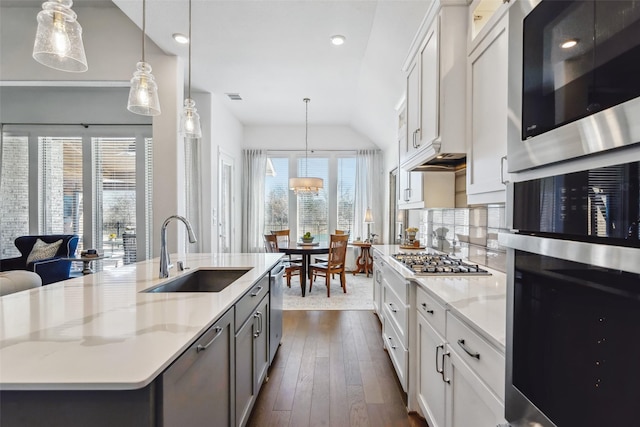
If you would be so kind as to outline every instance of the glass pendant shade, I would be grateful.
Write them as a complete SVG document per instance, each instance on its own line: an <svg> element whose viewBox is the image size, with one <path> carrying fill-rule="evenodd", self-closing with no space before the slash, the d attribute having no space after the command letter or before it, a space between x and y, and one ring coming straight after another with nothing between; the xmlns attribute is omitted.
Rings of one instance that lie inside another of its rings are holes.
<svg viewBox="0 0 640 427"><path fill-rule="evenodd" d="M134 73L131 83L128 101L127 109L134 113L147 116L155 116L161 113L159 100L157 90L157 85L151 71L151 66L145 62L137 62L137 69Z"/></svg>
<svg viewBox="0 0 640 427"><path fill-rule="evenodd" d="M82 37L82 29L76 18L76 13L71 10L72 0L44 1L41 11L37 15L38 26L33 51L33 58L40 63L54 69L70 72L85 72L88 68Z"/></svg>
<svg viewBox="0 0 640 427"><path fill-rule="evenodd" d="M290 189L294 191L295 194L317 194L319 190L323 188L323 181L321 178L313 177L299 177L295 178L289 178L289 185Z"/></svg>
<svg viewBox="0 0 640 427"><path fill-rule="evenodd" d="M187 97L184 101L184 106L180 121L180 133L187 138L199 138L202 136L202 132L200 122L200 118L195 107L195 101Z"/></svg>

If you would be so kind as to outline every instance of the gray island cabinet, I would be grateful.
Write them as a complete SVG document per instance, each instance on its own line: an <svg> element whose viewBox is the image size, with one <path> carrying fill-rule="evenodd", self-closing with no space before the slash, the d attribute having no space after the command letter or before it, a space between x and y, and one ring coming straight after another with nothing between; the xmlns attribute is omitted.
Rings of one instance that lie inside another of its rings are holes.
<svg viewBox="0 0 640 427"><path fill-rule="evenodd" d="M99 386L88 384L48 384L42 379L35 385L20 385L1 383L0 394L0 424L4 427L40 426L55 427L91 426L172 427L195 425L228 426L245 426L269 367L270 329L270 270L278 265L278 257L261 262L244 281L243 287L233 290L233 295L202 296L198 293L169 294L152 296L139 294L149 285L139 285L133 298L143 307L159 302L162 308L155 307L155 312L167 310L166 301L182 300L182 304L172 306L172 311L191 319L198 316L197 312L188 312L203 307L188 299L209 298L204 306L220 308L219 312L213 314L214 322L191 340L188 346L164 365L158 373L141 387L124 389L121 384ZM167 318L166 323L155 325L166 334L174 330L182 331L183 325L173 323ZM114 351L113 358L120 361L129 357L135 365L144 355L132 354L124 356ZM15 344L4 339L0 352L9 347ZM137 348L148 347L141 343L136 343ZM2 299L0 304L7 304L8 300ZM0 372L0 378L10 377ZM96 365L95 370L100 371L102 366ZM0 361L5 370L9 366ZM67 283L68 289L75 286Z"/></svg>

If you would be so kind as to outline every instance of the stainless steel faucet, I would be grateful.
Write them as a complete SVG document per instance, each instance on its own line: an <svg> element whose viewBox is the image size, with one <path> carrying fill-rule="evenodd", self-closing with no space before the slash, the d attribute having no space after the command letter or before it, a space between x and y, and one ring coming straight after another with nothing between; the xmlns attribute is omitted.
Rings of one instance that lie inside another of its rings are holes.
<svg viewBox="0 0 640 427"><path fill-rule="evenodd" d="M161 242L160 265L160 269L159 278L167 278L169 275L169 269L172 268L167 247L167 226L173 219L177 219L183 222L187 229L190 243L195 243L197 240L190 223L185 217L178 215L172 215L165 220L161 228Z"/></svg>

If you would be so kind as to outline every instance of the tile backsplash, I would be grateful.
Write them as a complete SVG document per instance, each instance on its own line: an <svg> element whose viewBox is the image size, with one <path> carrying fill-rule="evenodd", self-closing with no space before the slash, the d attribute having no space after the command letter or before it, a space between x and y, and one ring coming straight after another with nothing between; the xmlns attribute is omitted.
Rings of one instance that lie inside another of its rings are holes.
<svg viewBox="0 0 640 427"><path fill-rule="evenodd" d="M429 247L461 257L467 258L472 262L487 266L505 272L506 250L498 244L498 232L507 232L506 225L505 206L501 204L467 208L443 209L429 209L420 211L418 238Z"/></svg>

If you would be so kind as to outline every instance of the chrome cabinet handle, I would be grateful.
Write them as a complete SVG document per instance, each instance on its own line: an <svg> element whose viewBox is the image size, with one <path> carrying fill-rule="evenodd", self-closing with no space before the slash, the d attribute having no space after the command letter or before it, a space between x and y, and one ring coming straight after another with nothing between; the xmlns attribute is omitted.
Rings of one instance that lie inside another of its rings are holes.
<svg viewBox="0 0 640 427"><path fill-rule="evenodd" d="M407 202L411 199L410 198L409 194L410 188L406 188L405 190L404 188L404 201Z"/></svg>
<svg viewBox="0 0 640 427"><path fill-rule="evenodd" d="M421 144L418 142L418 138L417 138L421 133L421 128L417 128L415 132L416 136L414 146L415 148L419 148Z"/></svg>
<svg viewBox="0 0 640 427"><path fill-rule="evenodd" d="M475 352L465 345L465 341L464 339L461 339L457 340L458 345L471 357L473 358L480 359L480 353L476 352Z"/></svg>
<svg viewBox="0 0 640 427"><path fill-rule="evenodd" d="M392 337L388 337L389 342L391 343L390 346L393 350L397 349L397 346L393 345L392 342Z"/></svg>
<svg viewBox="0 0 640 427"><path fill-rule="evenodd" d="M207 344L203 346L203 345L198 344L196 348L196 352L198 353L207 349L221 334L224 328L217 326L213 329L217 332L216 333L212 339Z"/></svg>
<svg viewBox="0 0 640 427"><path fill-rule="evenodd" d="M509 180L504 178L504 169L505 171L504 165L507 160L507 156L502 156L500 162L500 176L501 182L504 186L505 185L509 183Z"/></svg>
<svg viewBox="0 0 640 427"><path fill-rule="evenodd" d="M256 288L253 289L257 289L253 294L252 292L251 297L254 297L259 295L263 288L262 286L259 286Z"/></svg>
<svg viewBox="0 0 640 427"><path fill-rule="evenodd" d="M440 349L444 350L444 346L445 345L441 344L436 347L435 358L436 372L441 374L442 375L444 367L444 365L442 369L438 367L439 355L438 357L439 351Z"/></svg>
<svg viewBox="0 0 640 427"><path fill-rule="evenodd" d="M253 317L258 320L258 328L254 334L253 333L254 338L258 338L260 335L262 331L262 322L261 317L262 313L258 311L256 311Z"/></svg>
<svg viewBox="0 0 640 427"><path fill-rule="evenodd" d="M429 314L434 315L434 310L427 310L427 304L425 303L421 303L422 308Z"/></svg>
<svg viewBox="0 0 640 427"><path fill-rule="evenodd" d="M446 357L450 357L450 352L446 352L445 354L443 351L442 358L442 376L443 380L445 383L450 384L451 381L450 378L446 377L445 372L445 365L444 358Z"/></svg>
<svg viewBox="0 0 640 427"><path fill-rule="evenodd" d="M396 313L398 310L394 308L393 307L393 303L388 303L388 307L389 306L391 311L394 313Z"/></svg>

